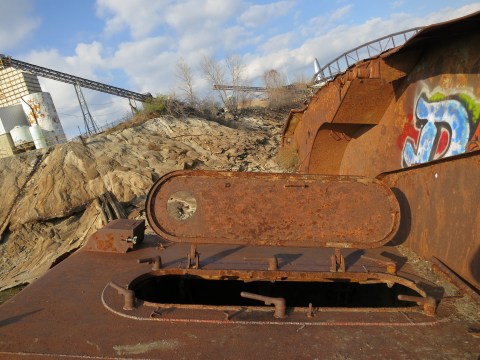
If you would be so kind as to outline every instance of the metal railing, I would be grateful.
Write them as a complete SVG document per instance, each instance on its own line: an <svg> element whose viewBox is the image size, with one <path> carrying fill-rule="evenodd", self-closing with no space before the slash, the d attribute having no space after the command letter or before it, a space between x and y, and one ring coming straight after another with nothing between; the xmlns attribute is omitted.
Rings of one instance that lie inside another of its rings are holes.
<svg viewBox="0 0 480 360"><path fill-rule="evenodd" d="M422 27L416 27L379 38L352 49L342 54L324 66L317 72L313 75L313 83L319 85L331 80L339 74L344 72L352 65L361 60L373 57L380 54L389 49L399 46L403 44L418 32L424 28Z"/></svg>

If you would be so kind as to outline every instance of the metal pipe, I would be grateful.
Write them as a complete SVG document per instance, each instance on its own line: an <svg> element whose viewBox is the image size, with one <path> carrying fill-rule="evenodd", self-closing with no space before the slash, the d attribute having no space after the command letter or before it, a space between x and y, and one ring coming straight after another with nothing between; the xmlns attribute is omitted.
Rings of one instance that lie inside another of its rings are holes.
<svg viewBox="0 0 480 360"><path fill-rule="evenodd" d="M117 290L118 294L124 296L124 305L123 309L126 310L133 310L135 307L135 295L134 291L130 290L124 288L112 281L108 285Z"/></svg>
<svg viewBox="0 0 480 360"><path fill-rule="evenodd" d="M155 256L157 257L139 259L138 258L137 263L144 263L153 264L152 269L153 271L160 270L161 266L161 257L159 256Z"/></svg>
<svg viewBox="0 0 480 360"><path fill-rule="evenodd" d="M285 318L286 316L286 303L284 298L275 298L251 293L247 292L242 292L240 293L241 297L262 301L267 305L274 305L275 307L274 317L277 318Z"/></svg>
<svg viewBox="0 0 480 360"><path fill-rule="evenodd" d="M432 297L429 296L425 297L414 296L404 295L401 294L397 296L398 300L417 303L417 305L422 306L423 306L424 313L429 316L434 316L436 312L436 300Z"/></svg>

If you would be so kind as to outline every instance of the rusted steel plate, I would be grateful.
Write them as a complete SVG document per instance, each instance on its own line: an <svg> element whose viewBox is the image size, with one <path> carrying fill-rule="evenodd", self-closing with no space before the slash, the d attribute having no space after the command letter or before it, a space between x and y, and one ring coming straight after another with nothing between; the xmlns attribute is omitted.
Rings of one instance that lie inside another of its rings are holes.
<svg viewBox="0 0 480 360"><path fill-rule="evenodd" d="M196 171L176 171L168 174L158 180L151 189L146 201L146 212L148 221L153 230L165 239L176 242L237 244L242 245L265 245L319 247L367 248L377 247L389 241L395 234L399 224L400 216L398 202L390 189L377 180L359 177L286 174L240 173Z"/></svg>
<svg viewBox="0 0 480 360"><path fill-rule="evenodd" d="M124 253L134 248L136 244L141 243L144 237L145 221L143 220L116 219L106 225L106 226L98 230L93 234L90 237L84 248L85 250L94 251L111 252Z"/></svg>
<svg viewBox="0 0 480 360"><path fill-rule="evenodd" d="M401 209L402 217L399 231L393 240L393 244L403 244L425 258L435 257L475 288L480 289L480 192L478 188L480 176L480 150L423 164L414 166L404 169L382 174L378 177L393 189L398 198Z"/></svg>

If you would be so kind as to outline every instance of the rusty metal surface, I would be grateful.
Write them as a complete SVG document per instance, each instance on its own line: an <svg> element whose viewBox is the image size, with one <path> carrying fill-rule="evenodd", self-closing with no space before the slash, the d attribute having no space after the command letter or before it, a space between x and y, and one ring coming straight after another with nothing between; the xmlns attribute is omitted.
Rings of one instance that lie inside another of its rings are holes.
<svg viewBox="0 0 480 360"><path fill-rule="evenodd" d="M480 41L480 12L470 16L446 23L428 27L420 32L405 46L382 55L356 64L317 91L306 108L291 113L284 130L284 144L296 145L299 161L297 168L298 172L321 173L324 167L317 165L322 159L321 153L330 151L322 144L321 128L327 123L333 122L338 109L343 123L371 122L368 113L372 111L376 113L374 117L380 116L383 108L385 114L377 120L378 125L364 132L344 148L340 148L342 158L336 174L360 175L374 177L380 173L411 165L411 161L406 166L404 160L412 148L416 156L414 162L422 162L449 155L453 152L467 152L475 149L480 137L478 117L473 109L480 105L480 77L478 65L480 49L476 44ZM449 119L436 118L433 109L428 112L438 128L428 136L427 131L423 131L425 119L421 119L416 116L421 99L427 99L429 109L446 106L448 100L459 101L459 112ZM359 81L358 76L365 68L365 63L371 63L368 80L384 81L391 89L381 95L382 101L375 107L379 92L358 89L354 92L351 82ZM467 144L454 134L461 128L468 134ZM343 104L351 96L354 101ZM458 125L449 123L454 117ZM427 154L431 157L423 158L418 154ZM338 94L347 94L343 99ZM391 95L388 102L387 92ZM449 131L454 135L449 137Z"/></svg>
<svg viewBox="0 0 480 360"><path fill-rule="evenodd" d="M398 204L392 192L380 182L358 177L335 177L311 175L213 172L201 171L178 171L166 175L158 180L151 189L146 202L146 213L149 224L156 233L168 240L176 242L285 246L360 248L377 247L387 242L394 236L400 220ZM176 194L189 194L190 199L179 199Z"/></svg>
<svg viewBox="0 0 480 360"><path fill-rule="evenodd" d="M118 294L116 289L106 285L112 281L124 288L131 280L151 271L151 265L146 263L138 264L136 260L162 256L162 270L178 271L185 267L189 247L185 244L163 244L157 236L147 236L139 249L123 254L115 254L80 250L0 307L0 359L94 358L137 359L219 359L274 358L281 359L304 358L352 358L359 359L384 358L477 359L480 339L472 335L479 325L466 318L452 306L458 299L454 297L440 302L437 317L428 317L415 307L400 311L396 309L319 309L315 308L287 309L287 319L273 318L274 308L270 306L253 307L244 311L185 308L172 310L164 306L138 306L133 310L124 310L124 298ZM199 246L201 270L238 268L269 273L267 265L242 260L246 257L260 256L266 258L277 255L281 271L328 269L331 249L267 248L215 245ZM382 271L385 267L370 260L360 259L360 253L375 259L381 252L397 259L403 259L393 246L369 250L343 250L347 271L366 267L369 272ZM407 259L398 262L398 271L410 274L416 273ZM104 289L104 299L108 307L101 302Z"/></svg>
<svg viewBox="0 0 480 360"><path fill-rule="evenodd" d="M480 192L478 188L478 179L480 179L480 152L477 151L457 157L444 159L398 171L383 174L379 177L394 190L400 204L402 219L399 230L393 242L397 244L403 243L421 256L428 258L434 256L472 285L480 290Z"/></svg>
<svg viewBox="0 0 480 360"><path fill-rule="evenodd" d="M106 226L98 230L90 236L89 240L85 246L85 250L95 251L112 252L124 253L134 248L137 244L141 243L144 237L145 224L145 220L116 219L107 224Z"/></svg>
<svg viewBox="0 0 480 360"><path fill-rule="evenodd" d="M432 262L432 271L433 271L444 276L458 288L459 288L462 293L467 295L471 297L475 301L480 304L480 293L472 289L470 285L452 271L446 266L441 261L434 257L429 260Z"/></svg>
<svg viewBox="0 0 480 360"><path fill-rule="evenodd" d="M336 123L363 124L378 124L382 118L388 106L392 100L394 95L392 84L387 82L382 79L355 79L351 81L346 92L342 97L342 102L331 122Z"/></svg>

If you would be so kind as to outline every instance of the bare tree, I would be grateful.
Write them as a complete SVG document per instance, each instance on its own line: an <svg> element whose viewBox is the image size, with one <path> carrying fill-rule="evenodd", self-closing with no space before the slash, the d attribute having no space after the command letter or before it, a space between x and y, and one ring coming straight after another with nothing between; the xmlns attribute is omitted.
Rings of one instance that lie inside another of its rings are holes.
<svg viewBox="0 0 480 360"><path fill-rule="evenodd" d="M214 57L205 57L202 59L201 66L202 71L206 80L209 81L215 85L228 85L232 87L232 90L228 90L221 88L217 90L221 100L226 109L234 114L238 112L239 105L243 104L247 101L249 94L240 87L248 85L244 75L245 71L245 67L241 60L240 56L236 55L234 56L228 56L223 63L215 61Z"/></svg>
<svg viewBox="0 0 480 360"><path fill-rule="evenodd" d="M193 84L194 79L192 69L183 59L179 59L176 64L176 75L180 82L178 87L184 95L184 99L187 104L195 108L198 103L198 100L194 93Z"/></svg>
<svg viewBox="0 0 480 360"><path fill-rule="evenodd" d="M266 88L269 89L278 89L284 86L285 86L285 81L284 79L278 71L274 69L273 69L266 71L263 76L264 83Z"/></svg>
<svg viewBox="0 0 480 360"><path fill-rule="evenodd" d="M281 108L289 102L289 95L288 91L286 87L286 82L283 76L275 69L272 69L265 72L263 76L264 84L267 89L269 106L272 110L273 109Z"/></svg>

